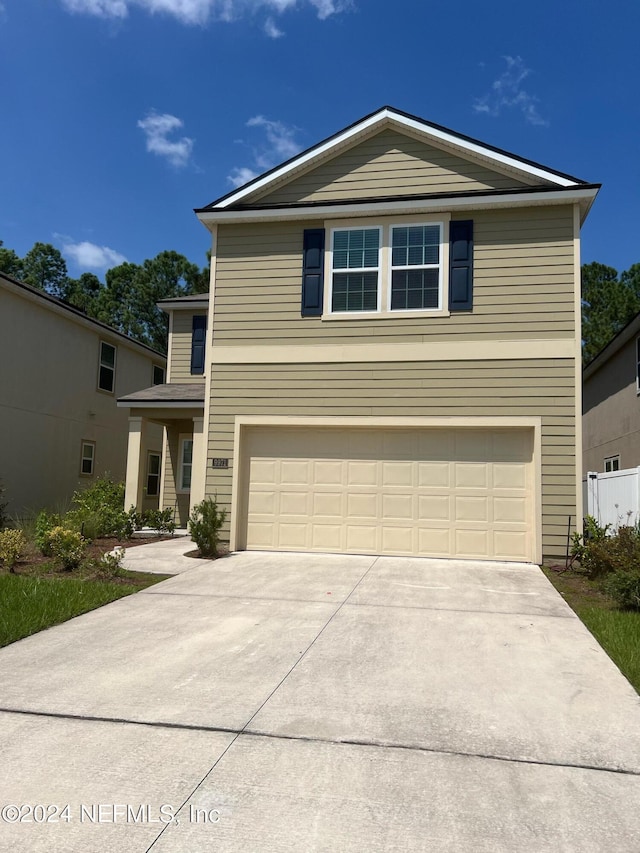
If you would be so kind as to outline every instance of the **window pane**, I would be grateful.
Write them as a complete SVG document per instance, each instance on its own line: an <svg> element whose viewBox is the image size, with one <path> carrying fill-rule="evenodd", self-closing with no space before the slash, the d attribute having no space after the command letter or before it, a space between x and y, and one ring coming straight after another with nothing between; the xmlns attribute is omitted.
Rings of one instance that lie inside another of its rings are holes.
<svg viewBox="0 0 640 853"><path fill-rule="evenodd" d="M101 364L106 365L113 367L115 366L115 347L105 343L101 343Z"/></svg>
<svg viewBox="0 0 640 853"><path fill-rule="evenodd" d="M84 459L92 460L93 458L94 448L92 444L83 444L83 451L82 455Z"/></svg>
<svg viewBox="0 0 640 853"><path fill-rule="evenodd" d="M113 368L101 366L99 373L99 389L111 392L114 390L114 372Z"/></svg>
<svg viewBox="0 0 640 853"><path fill-rule="evenodd" d="M91 474L93 469L93 463L92 459L82 459L82 465L81 469L83 474Z"/></svg>
<svg viewBox="0 0 640 853"><path fill-rule="evenodd" d="M154 365L153 370L153 385L163 384L165 380L165 373L164 368Z"/></svg>
<svg viewBox="0 0 640 853"><path fill-rule="evenodd" d="M343 311L375 311L377 307L377 273L349 273L333 275L333 287L332 311L336 312Z"/></svg>
<svg viewBox="0 0 640 853"><path fill-rule="evenodd" d="M193 440L185 440L183 443L183 464L191 464L192 460Z"/></svg>
<svg viewBox="0 0 640 853"><path fill-rule="evenodd" d="M378 266L379 234L378 229L355 229L344 231L335 231L333 238L333 269L352 269Z"/></svg>
<svg viewBox="0 0 640 853"><path fill-rule="evenodd" d="M147 480L147 496L153 497L158 495L159 491L159 479L158 475L153 474L149 474Z"/></svg>
<svg viewBox="0 0 640 853"><path fill-rule="evenodd" d="M392 228L392 266L419 266L439 263L440 226L412 226Z"/></svg>
<svg viewBox="0 0 640 853"><path fill-rule="evenodd" d="M439 308L439 290L438 281L439 271L435 269L396 271L392 272L392 289L391 310L434 309Z"/></svg>
<svg viewBox="0 0 640 853"><path fill-rule="evenodd" d="M160 468L160 456L156 454L150 454L149 459L149 472L152 474L159 474Z"/></svg>
<svg viewBox="0 0 640 853"><path fill-rule="evenodd" d="M182 472L181 490L189 490L191 485L191 465L184 465Z"/></svg>

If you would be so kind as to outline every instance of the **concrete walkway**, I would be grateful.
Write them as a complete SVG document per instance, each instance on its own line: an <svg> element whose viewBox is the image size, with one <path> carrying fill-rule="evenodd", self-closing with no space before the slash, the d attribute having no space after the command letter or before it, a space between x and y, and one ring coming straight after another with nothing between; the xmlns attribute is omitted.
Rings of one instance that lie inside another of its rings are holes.
<svg viewBox="0 0 640 853"><path fill-rule="evenodd" d="M383 853L390 851L544 851L637 853L640 848L640 699L535 566L367 557L260 553L251 551L197 566L152 588L0 650L0 805L50 805L49 822L11 822L17 813L5 810L0 826L0 851L100 851L172 853L205 851Z"/></svg>
<svg viewBox="0 0 640 853"><path fill-rule="evenodd" d="M196 546L189 536L178 536L171 539L160 541L153 541L143 545L138 545L125 549L125 556L122 564L125 569L142 572L172 575L181 574L198 566L212 565L211 560L183 556L187 553L197 550Z"/></svg>

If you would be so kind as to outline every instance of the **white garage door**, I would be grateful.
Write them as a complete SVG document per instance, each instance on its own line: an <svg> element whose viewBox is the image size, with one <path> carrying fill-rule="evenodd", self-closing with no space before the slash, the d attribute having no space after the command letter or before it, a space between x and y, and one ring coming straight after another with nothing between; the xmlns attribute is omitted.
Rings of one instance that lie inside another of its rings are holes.
<svg viewBox="0 0 640 853"><path fill-rule="evenodd" d="M533 430L442 429L280 428L257 427L249 431L244 449L245 481L246 548L285 550L496 559L527 561L534 558L534 505Z"/></svg>

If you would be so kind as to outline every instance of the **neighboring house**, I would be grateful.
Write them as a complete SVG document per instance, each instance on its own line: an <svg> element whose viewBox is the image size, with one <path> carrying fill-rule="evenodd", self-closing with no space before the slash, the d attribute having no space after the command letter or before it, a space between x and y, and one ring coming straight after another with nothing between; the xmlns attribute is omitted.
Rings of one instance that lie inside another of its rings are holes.
<svg viewBox="0 0 640 853"><path fill-rule="evenodd" d="M637 314L617 335L585 368L583 374L583 472L610 472L640 466L640 314Z"/></svg>
<svg viewBox="0 0 640 853"><path fill-rule="evenodd" d="M172 313L168 386L121 400L132 409L128 493L133 499L143 479L136 448L147 416L166 423L168 440L162 503L169 506L177 493L180 521L206 495L228 510L226 527L231 549L274 549L536 561L564 553L568 518L581 518L580 423L580 229L599 188L388 107L373 114L196 212L213 236L210 299L176 300L163 306Z"/></svg>
<svg viewBox="0 0 640 853"><path fill-rule="evenodd" d="M66 509L73 492L88 485L106 472L119 481L125 479L128 435L127 413L117 408L117 396L165 379L166 359L162 355L88 316L80 310L26 284L0 273L0 479L5 483L8 514L23 517L43 509ZM162 435L160 427L150 427L143 451L142 469L146 486L139 505L143 508L158 507Z"/></svg>

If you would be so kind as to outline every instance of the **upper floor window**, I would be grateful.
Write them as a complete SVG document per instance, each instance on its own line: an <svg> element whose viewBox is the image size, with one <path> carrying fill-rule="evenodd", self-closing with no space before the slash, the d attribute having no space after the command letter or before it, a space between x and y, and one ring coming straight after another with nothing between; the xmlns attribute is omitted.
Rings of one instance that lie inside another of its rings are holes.
<svg viewBox="0 0 640 853"><path fill-rule="evenodd" d="M165 383L165 371L164 367L157 365L153 365L152 382L153 386Z"/></svg>
<svg viewBox="0 0 640 853"><path fill-rule="evenodd" d="M98 388L109 393L113 393L115 389L116 351L116 347L103 341L100 344L99 372L98 379Z"/></svg>
<svg viewBox="0 0 640 853"><path fill-rule="evenodd" d="M354 228L350 227L333 229L331 243L330 313L335 314L356 312L387 313L406 311L442 312L444 297L445 226L441 221Z"/></svg>
<svg viewBox="0 0 640 853"><path fill-rule="evenodd" d="M636 339L636 380L637 390L640 394L640 337Z"/></svg>

